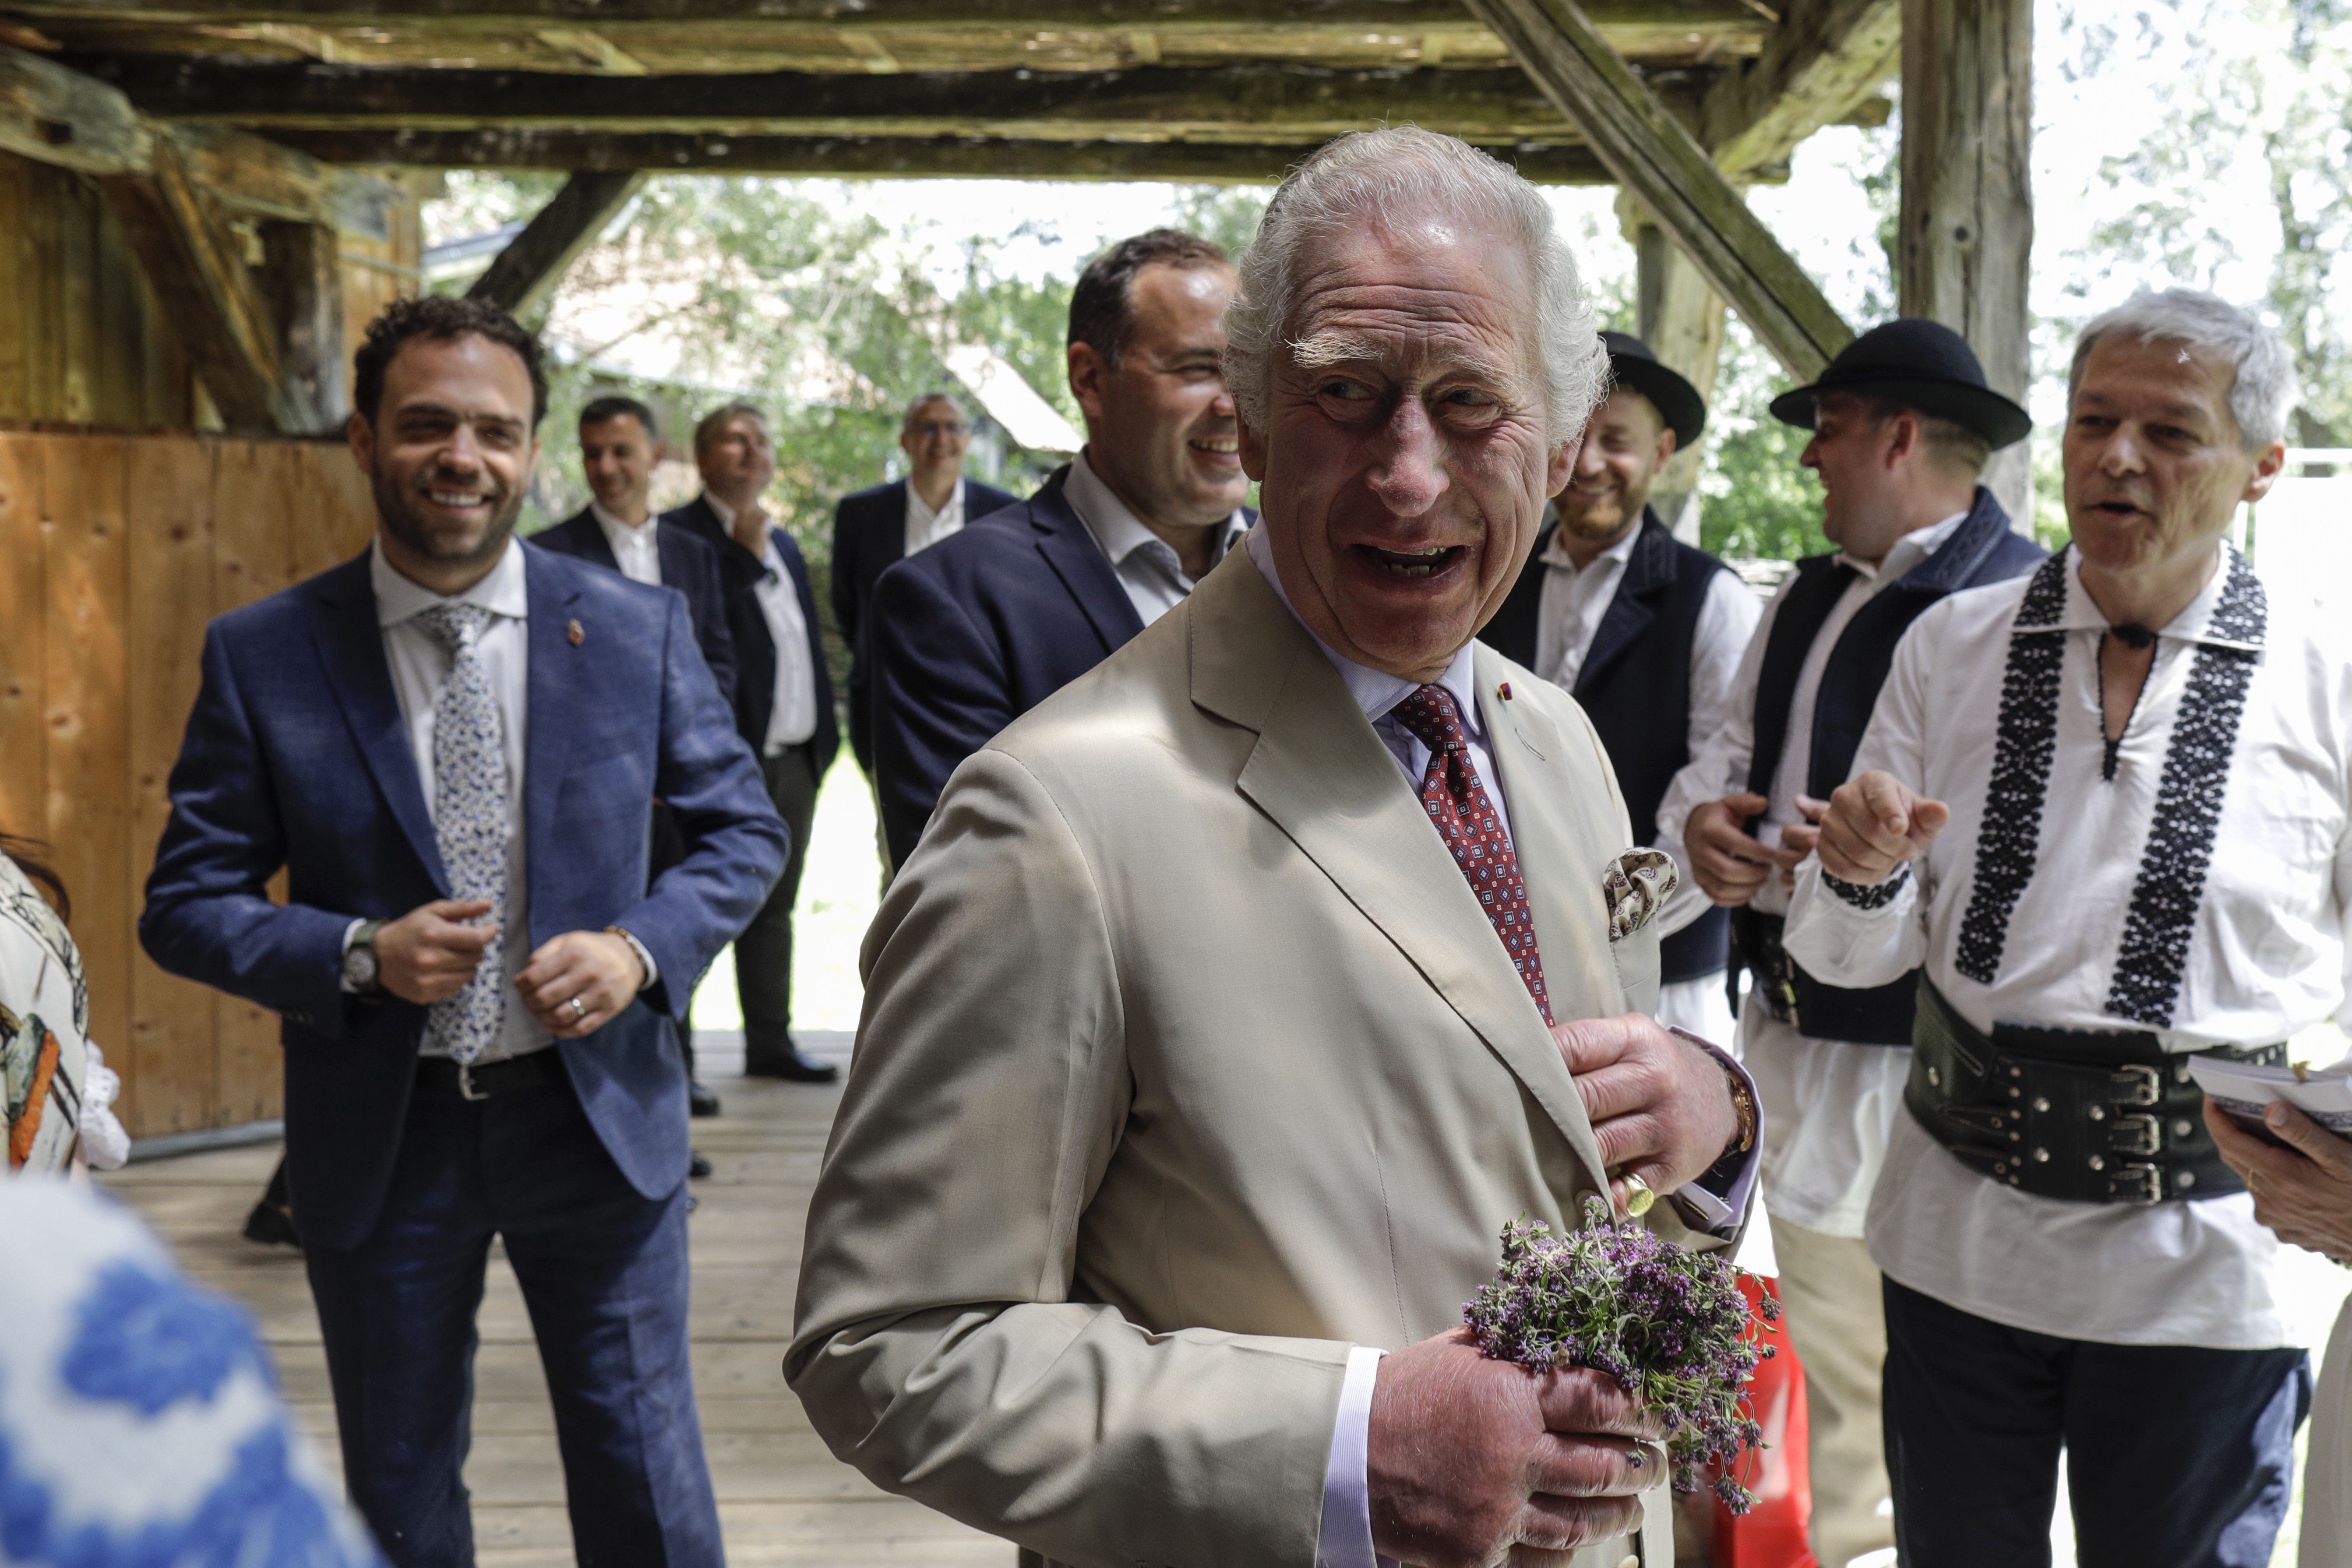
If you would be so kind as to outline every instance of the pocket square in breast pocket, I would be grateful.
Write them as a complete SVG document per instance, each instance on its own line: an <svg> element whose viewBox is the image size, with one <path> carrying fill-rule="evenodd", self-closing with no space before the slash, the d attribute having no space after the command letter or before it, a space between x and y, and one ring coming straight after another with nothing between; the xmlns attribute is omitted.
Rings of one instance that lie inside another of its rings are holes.
<svg viewBox="0 0 2352 1568"><path fill-rule="evenodd" d="M1639 931L1654 918L1679 883L1679 870L1672 858L1653 848L1634 847L1622 852L1609 864L1603 876L1603 891L1608 905L1610 941L1617 942Z"/></svg>

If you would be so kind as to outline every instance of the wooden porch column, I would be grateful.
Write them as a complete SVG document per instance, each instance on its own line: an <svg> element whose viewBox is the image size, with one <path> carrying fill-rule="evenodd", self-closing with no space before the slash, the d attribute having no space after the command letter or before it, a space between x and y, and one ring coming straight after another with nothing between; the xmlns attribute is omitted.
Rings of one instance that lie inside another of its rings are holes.
<svg viewBox="0 0 2352 1568"><path fill-rule="evenodd" d="M1904 0L1899 294L1903 314L1933 317L1962 333L1977 352L1993 389L2023 404L2031 378L2028 289L2033 223L2031 185L2032 0ZM1984 479L2022 531L2032 531L2031 443L2021 442L1994 456Z"/></svg>

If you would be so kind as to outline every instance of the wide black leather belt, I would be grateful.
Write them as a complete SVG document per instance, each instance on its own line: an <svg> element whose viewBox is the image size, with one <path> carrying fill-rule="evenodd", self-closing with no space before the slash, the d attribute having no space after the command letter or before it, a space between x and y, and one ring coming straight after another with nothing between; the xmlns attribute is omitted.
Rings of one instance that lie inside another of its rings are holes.
<svg viewBox="0 0 2352 1568"><path fill-rule="evenodd" d="M2144 1031L2078 1031L1997 1025L1989 1037L1960 1017L1931 984L1918 987L1914 1063L1904 1098L1911 1115L1943 1146L1977 1173L2033 1194L2077 1202L2149 1205L2168 1200L2200 1201L2243 1191L2242 1184L2221 1159L2200 1116L2203 1096L2190 1076L2186 1054L2166 1053L2155 1034ZM2244 1063L2283 1064L2287 1052L2284 1043L2252 1047L2222 1047L2200 1054Z"/></svg>
<svg viewBox="0 0 2352 1568"><path fill-rule="evenodd" d="M1811 1037L1862 1044L1901 1047L1912 1044L1916 970L1882 986L1854 989L1829 985L1808 973L1787 954L1782 941L1786 920L1740 906L1730 910L1734 965L1731 979L1736 990L1738 972L1743 966L1757 976L1757 991L1773 1018Z"/></svg>
<svg viewBox="0 0 2352 1568"><path fill-rule="evenodd" d="M551 1047L513 1058L464 1066L448 1058L426 1057L419 1058L416 1080L419 1087L477 1100L562 1081L565 1076L559 1049Z"/></svg>

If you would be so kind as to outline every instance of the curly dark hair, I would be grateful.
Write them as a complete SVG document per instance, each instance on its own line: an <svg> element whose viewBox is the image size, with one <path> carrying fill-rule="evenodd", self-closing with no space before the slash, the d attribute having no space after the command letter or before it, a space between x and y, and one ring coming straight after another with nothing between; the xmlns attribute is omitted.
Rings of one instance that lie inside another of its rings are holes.
<svg viewBox="0 0 2352 1568"><path fill-rule="evenodd" d="M394 300L368 325L365 341L355 355L354 410L373 426L379 414L386 370L401 347L416 337L445 341L475 334L510 350L523 361L532 389L531 426L535 429L542 417L549 399L543 350L537 337L516 322L505 310L488 301L447 296L422 295Z"/></svg>
<svg viewBox="0 0 2352 1568"><path fill-rule="evenodd" d="M1136 276L1149 265L1169 265L1182 268L1231 266L1224 249L1206 238L1173 228L1158 228L1121 240L1088 263L1073 289L1066 340L1073 344L1083 342L1093 347L1108 367L1117 370L1133 339L1132 285Z"/></svg>
<svg viewBox="0 0 2352 1568"><path fill-rule="evenodd" d="M66 886L58 874L39 858L47 853L47 847L37 841L0 833L0 855L11 860L26 878L47 889L60 919L69 921L71 906Z"/></svg>

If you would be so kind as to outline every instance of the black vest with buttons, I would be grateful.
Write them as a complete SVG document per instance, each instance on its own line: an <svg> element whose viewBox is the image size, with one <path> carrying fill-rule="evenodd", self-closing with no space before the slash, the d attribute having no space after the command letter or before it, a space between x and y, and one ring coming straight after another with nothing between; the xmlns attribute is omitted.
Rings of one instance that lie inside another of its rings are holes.
<svg viewBox="0 0 2352 1568"><path fill-rule="evenodd" d="M1634 547L1579 672L1572 694L1591 719L1611 760L1639 844L1648 847L1657 837L1656 810L1674 777L1690 759L1687 743L1692 654L1696 626L1715 574L1727 569L1716 557L1677 542L1654 514L1646 510ZM1559 525L1547 526L1511 594L1479 637L1512 659L1533 668L1536 660L1542 586L1548 570L1540 561ZM1712 908L1703 918L1661 943L1661 978L1665 984L1694 979L1723 970L1730 958L1727 911Z"/></svg>

